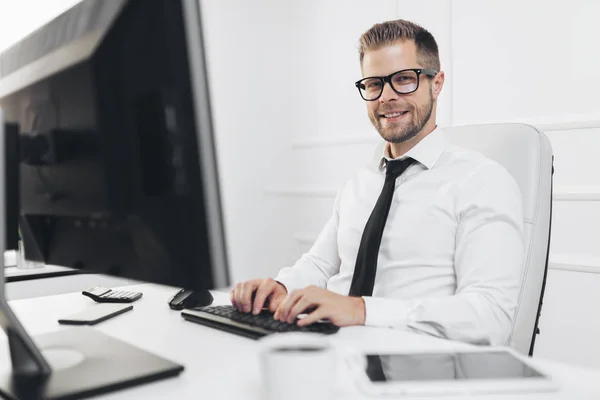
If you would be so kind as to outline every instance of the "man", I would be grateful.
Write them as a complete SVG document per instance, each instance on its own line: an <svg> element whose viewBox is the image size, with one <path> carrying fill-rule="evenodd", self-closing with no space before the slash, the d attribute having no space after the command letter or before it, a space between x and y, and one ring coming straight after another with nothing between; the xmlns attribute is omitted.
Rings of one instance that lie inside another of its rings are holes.
<svg viewBox="0 0 600 400"><path fill-rule="evenodd" d="M267 300L276 320L291 322L301 313L309 314L296 322L302 326L325 318L339 326L362 325L406 328L450 339L481 344L505 344L509 339L519 294L524 252L524 233L521 195L515 180L501 166L477 153L456 147L447 142L441 129L436 126L437 101L444 84L445 76L440 67L437 43L428 31L410 21L398 20L375 25L360 38L360 59L363 77L356 85L366 105L370 120L386 143L384 153L349 180L337 195L332 216L313 246L294 266L282 269L275 279L253 280L237 284L230 295L233 305L240 311L258 313Z"/></svg>

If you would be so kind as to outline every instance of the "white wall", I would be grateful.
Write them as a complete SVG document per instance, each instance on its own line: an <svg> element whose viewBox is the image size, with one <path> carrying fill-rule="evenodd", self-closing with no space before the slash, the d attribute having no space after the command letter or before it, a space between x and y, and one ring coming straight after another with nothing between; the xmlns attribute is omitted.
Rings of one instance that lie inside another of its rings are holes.
<svg viewBox="0 0 600 400"><path fill-rule="evenodd" d="M230 163L223 166L234 279L272 275L307 251L330 214L334 195L349 173L370 156L379 137L369 124L365 109L352 84L360 75L356 49L359 35L375 22L396 18L415 20L436 35L447 80L439 107L438 124L443 126L504 121L520 121L534 124L546 132L552 142L556 158L555 193L551 264L535 356L600 368L600 347L594 342L600 333L600 322L595 313L600 284L600 247L596 242L600 232L600 121L600 82L596 40L600 37L600 3L593 0L555 1L488 0L364 1L279 1L276 9L267 1L253 1L251 6L240 7L241 1L204 0L210 18L208 28L213 30L211 59L219 139L227 144L223 151ZM249 43L261 50L260 59L238 63L255 86L270 80L280 83L267 88L259 99L237 90L220 69L231 67L235 52L246 52ZM254 107L243 111L243 117L224 116L230 103L215 91L216 85L225 93L235 93ZM271 18L282 18L284 23L276 25ZM273 41L261 42L267 36L274 37ZM269 27L262 22L269 15ZM243 156L243 165L234 160ZM228 23L230 18L242 27Z"/></svg>
<svg viewBox="0 0 600 400"><path fill-rule="evenodd" d="M202 0L206 37L211 90L218 145L232 274L235 281L256 277L273 275L283 266L292 265L304 245L295 239L304 232L317 232L328 216L331 206L330 191L341 185L355 163L355 157L321 157L334 149L307 145L306 138L349 138L370 133L370 124L353 82L360 78L357 47L359 35L375 22L395 17L395 0L377 1L359 0L345 1L342 11L340 1L323 0L287 1L277 0ZM359 149L354 156L364 158L364 151Z"/></svg>
<svg viewBox="0 0 600 400"><path fill-rule="evenodd" d="M278 89L293 84L290 58L291 50L292 30L288 28L290 21L289 4L276 0L245 1L241 0L215 1L202 1L214 122L216 127L227 236L230 250L229 257L235 281L265 275L282 260L270 254L275 250L279 256L289 254L289 249L273 249L266 246L268 237L288 237L290 226L284 219L272 224L269 213L278 206L265 198L263 190L269 181L280 178L279 168L287 168L277 164L290 141L289 122L291 101L287 96L275 94Z"/></svg>
<svg viewBox="0 0 600 400"><path fill-rule="evenodd" d="M82 0L16 0L0 0L0 51L5 49L20 39L71 7Z"/></svg>
<svg viewBox="0 0 600 400"><path fill-rule="evenodd" d="M541 333L536 340L535 357L543 358L597 369L600 368L598 342L600 335L597 307L600 302L600 276L597 272L587 273L553 268L549 270L546 291L540 324ZM592 266L597 270L598 263Z"/></svg>
<svg viewBox="0 0 600 400"><path fill-rule="evenodd" d="M536 125L546 132L552 143L555 156L555 195L550 267L545 302L540 323L541 334L537 341L536 356L588 365L600 368L600 348L595 342L600 333L600 325L595 306L599 299L595 288L600 288L600 248L597 241L600 236L600 160L597 155L600 142L600 79L597 74L600 61L595 50L600 32L597 18L600 14L600 3L592 0L560 1L498 1L454 0L451 7L453 79L453 123L457 125L480 122L505 121L524 121Z"/></svg>

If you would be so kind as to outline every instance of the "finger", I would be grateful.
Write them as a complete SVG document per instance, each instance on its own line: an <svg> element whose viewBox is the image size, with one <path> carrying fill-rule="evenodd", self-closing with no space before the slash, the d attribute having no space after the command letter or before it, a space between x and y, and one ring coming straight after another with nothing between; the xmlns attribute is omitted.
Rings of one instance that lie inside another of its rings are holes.
<svg viewBox="0 0 600 400"><path fill-rule="evenodd" d="M298 314L302 313L314 304L314 303L308 300L307 297L308 296L304 296L298 300L290 310L286 319L287 323L293 323Z"/></svg>
<svg viewBox="0 0 600 400"><path fill-rule="evenodd" d="M273 285L265 284L267 285L260 285L256 291L256 295L254 300L253 309L253 314L257 314L261 311L268 296L269 296L273 293L275 289Z"/></svg>
<svg viewBox="0 0 600 400"><path fill-rule="evenodd" d="M241 307L239 298L240 298L241 283L238 283L234 288L231 295L232 299L232 304L236 309L240 310Z"/></svg>
<svg viewBox="0 0 600 400"><path fill-rule="evenodd" d="M243 311L242 294L243 290L242 287L243 283L239 283L236 288L236 302L237 308L239 311Z"/></svg>
<svg viewBox="0 0 600 400"><path fill-rule="evenodd" d="M235 287L231 290L230 295L230 301L234 308L235 307L237 310L236 300L235 295L236 297L235 291L236 291Z"/></svg>
<svg viewBox="0 0 600 400"><path fill-rule="evenodd" d="M283 299L274 316L275 319L282 321L286 321L289 311L302 295L303 292L301 291L294 291Z"/></svg>
<svg viewBox="0 0 600 400"><path fill-rule="evenodd" d="M270 300L269 303L269 310L274 313L275 313L277 309L282 302L283 300L286 296L285 294L281 294L277 295L273 295Z"/></svg>
<svg viewBox="0 0 600 400"><path fill-rule="evenodd" d="M319 307L314 311L298 321L297 324L299 326L306 326L328 317L327 313L324 309L324 307Z"/></svg>
<svg viewBox="0 0 600 400"><path fill-rule="evenodd" d="M286 301L287 301L289 297L290 299L292 295L291 293L287 295L280 301L280 302L273 316L274 320L279 320L280 318L284 313Z"/></svg>
<svg viewBox="0 0 600 400"><path fill-rule="evenodd" d="M250 312L252 303L252 295L257 285L253 281L249 281L242 284L242 292L240 296L241 298L242 312Z"/></svg>

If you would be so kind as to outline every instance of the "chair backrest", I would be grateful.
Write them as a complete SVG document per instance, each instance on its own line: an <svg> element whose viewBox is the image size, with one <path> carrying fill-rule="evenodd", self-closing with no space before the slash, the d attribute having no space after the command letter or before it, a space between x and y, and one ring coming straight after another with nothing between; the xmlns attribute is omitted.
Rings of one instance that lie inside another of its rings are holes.
<svg viewBox="0 0 600 400"><path fill-rule="evenodd" d="M455 145L478 152L502 165L516 179L523 197L523 210L526 242L522 286L511 336L508 345L523 354L532 355L547 275L552 206L552 191L553 157L551 145L546 135L531 126L523 124L502 123L498 124L475 125L443 128L448 140Z"/></svg>

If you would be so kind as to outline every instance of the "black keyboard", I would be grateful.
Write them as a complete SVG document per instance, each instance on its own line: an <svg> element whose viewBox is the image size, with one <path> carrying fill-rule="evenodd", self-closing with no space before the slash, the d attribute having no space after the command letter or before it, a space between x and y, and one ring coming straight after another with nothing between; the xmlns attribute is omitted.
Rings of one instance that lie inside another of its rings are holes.
<svg viewBox="0 0 600 400"><path fill-rule="evenodd" d="M187 320L239 335L255 339L274 333L293 332L308 332L326 334L332 334L338 331L339 327L327 322L318 322L304 327L300 327L294 323L287 323L273 319L273 313L265 310L256 315L249 313L240 312L232 306L229 305L225 306L208 306L182 310L182 317Z"/></svg>

